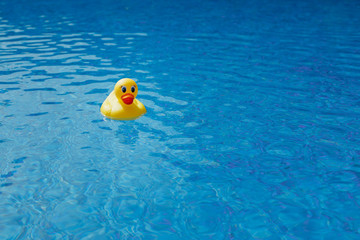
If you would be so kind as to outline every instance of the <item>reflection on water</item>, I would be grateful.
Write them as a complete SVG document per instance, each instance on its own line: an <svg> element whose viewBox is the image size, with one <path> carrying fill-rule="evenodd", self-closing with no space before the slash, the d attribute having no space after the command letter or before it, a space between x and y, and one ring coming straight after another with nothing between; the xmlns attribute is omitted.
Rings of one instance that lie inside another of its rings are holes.
<svg viewBox="0 0 360 240"><path fill-rule="evenodd" d="M16 4L10 1L0 2L0 239L9 239L289 239L357 239L359 224L354 213L358 211L359 181L359 113L358 102L360 63L357 27L360 20L357 13L360 6L356 1L331 5L305 1L297 3L278 3L198 2L166 3L131 2L37 1L26 3L16 0ZM133 77L139 85L139 98L147 108L147 114L135 121L115 121L103 118L98 109L119 78Z"/></svg>

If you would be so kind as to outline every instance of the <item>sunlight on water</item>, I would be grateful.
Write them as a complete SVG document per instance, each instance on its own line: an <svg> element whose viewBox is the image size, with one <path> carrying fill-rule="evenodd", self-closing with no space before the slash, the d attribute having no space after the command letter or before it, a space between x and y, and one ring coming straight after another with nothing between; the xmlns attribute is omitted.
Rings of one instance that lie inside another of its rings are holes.
<svg viewBox="0 0 360 240"><path fill-rule="evenodd" d="M308 1L298 2L233 2L189 1L174 3L163 1L152 2L82 1L5 1L0 4L0 239L359 239L360 220L355 213L359 211L359 97L360 55L358 26L360 5L357 1L325 3ZM130 77L136 80L139 87L138 99L146 106L148 113L137 120L124 122L106 119L99 113L100 106L120 78Z"/></svg>

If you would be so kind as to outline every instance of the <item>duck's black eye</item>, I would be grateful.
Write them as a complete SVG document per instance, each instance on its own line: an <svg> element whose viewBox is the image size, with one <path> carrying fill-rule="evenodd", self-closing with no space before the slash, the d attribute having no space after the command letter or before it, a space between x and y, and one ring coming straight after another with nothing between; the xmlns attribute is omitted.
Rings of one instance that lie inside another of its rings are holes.
<svg viewBox="0 0 360 240"><path fill-rule="evenodd" d="M122 92L125 93L126 91L127 90L125 86L122 87Z"/></svg>
<svg viewBox="0 0 360 240"><path fill-rule="evenodd" d="M132 86L131 89L131 90L134 94L135 90L135 86Z"/></svg>

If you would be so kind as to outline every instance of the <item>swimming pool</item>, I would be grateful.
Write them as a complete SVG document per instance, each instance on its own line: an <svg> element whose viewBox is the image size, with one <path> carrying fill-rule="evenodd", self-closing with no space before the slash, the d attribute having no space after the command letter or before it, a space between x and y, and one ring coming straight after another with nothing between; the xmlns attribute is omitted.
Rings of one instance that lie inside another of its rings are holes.
<svg viewBox="0 0 360 240"><path fill-rule="evenodd" d="M359 239L360 223L359 211L360 197L360 130L359 86L360 68L359 1L261 1L154 1L45 1L3 0L0 6L0 239L346 239ZM136 78L139 88L138 98L147 107L148 113L136 121L123 122L104 119L100 113L100 106L117 81L124 77Z"/></svg>

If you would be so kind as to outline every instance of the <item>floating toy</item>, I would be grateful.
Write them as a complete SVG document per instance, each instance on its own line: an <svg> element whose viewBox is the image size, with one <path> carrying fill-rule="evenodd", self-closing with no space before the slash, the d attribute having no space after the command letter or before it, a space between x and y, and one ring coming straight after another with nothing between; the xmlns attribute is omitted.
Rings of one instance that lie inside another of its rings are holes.
<svg viewBox="0 0 360 240"><path fill-rule="evenodd" d="M116 120L133 120L138 118L146 113L146 109L144 105L139 101L135 98L138 92L138 87L134 80L127 78L123 78L117 82L113 90L103 103L100 110L103 115L108 118Z"/></svg>

